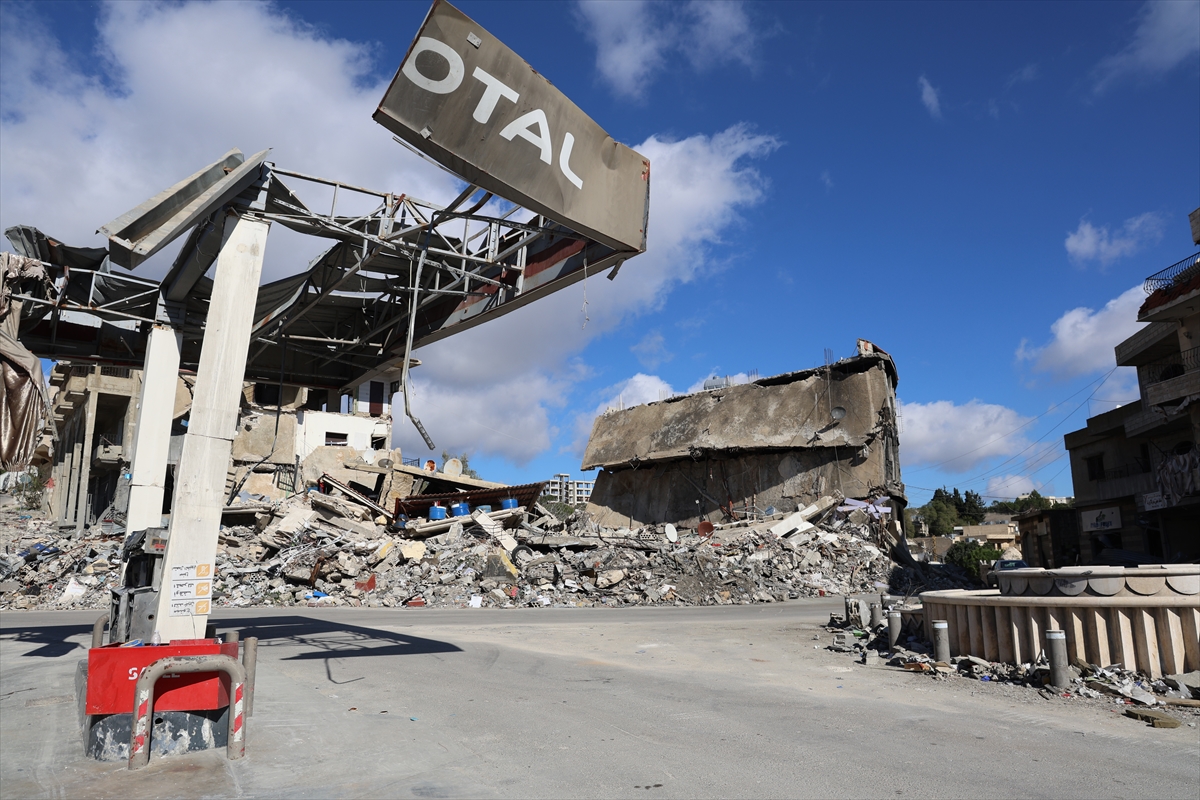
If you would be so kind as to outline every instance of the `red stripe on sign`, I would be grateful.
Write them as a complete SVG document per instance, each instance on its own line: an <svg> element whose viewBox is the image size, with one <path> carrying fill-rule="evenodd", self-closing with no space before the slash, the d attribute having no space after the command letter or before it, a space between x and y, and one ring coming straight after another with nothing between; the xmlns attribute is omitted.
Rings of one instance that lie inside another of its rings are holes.
<svg viewBox="0 0 1200 800"><path fill-rule="evenodd" d="M139 707L138 712L138 717L140 718L146 716L148 708L148 700L143 700Z"/></svg>
<svg viewBox="0 0 1200 800"><path fill-rule="evenodd" d="M138 735L135 740L135 752L139 752L144 749L145 741L145 735Z"/></svg>
<svg viewBox="0 0 1200 800"><path fill-rule="evenodd" d="M235 733L241 729L243 721L241 714L235 717L233 729Z"/></svg>
<svg viewBox="0 0 1200 800"><path fill-rule="evenodd" d="M235 702L242 702L243 698L244 684L237 684L235 691Z"/></svg>

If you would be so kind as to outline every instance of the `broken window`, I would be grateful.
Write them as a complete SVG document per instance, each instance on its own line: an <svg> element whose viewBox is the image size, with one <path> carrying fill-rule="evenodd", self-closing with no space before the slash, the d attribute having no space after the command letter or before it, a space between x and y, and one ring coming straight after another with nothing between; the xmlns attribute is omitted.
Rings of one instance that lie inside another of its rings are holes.
<svg viewBox="0 0 1200 800"><path fill-rule="evenodd" d="M370 381L369 386L369 412L370 416L375 417L381 416L383 412L384 394L384 384L380 381Z"/></svg>
<svg viewBox="0 0 1200 800"><path fill-rule="evenodd" d="M382 436L371 436L371 450L382 450L386 449L386 437Z"/></svg>
<svg viewBox="0 0 1200 800"><path fill-rule="evenodd" d="M261 406L278 406L280 402L280 388L278 384L270 384L256 383L254 386L254 404Z"/></svg>
<svg viewBox="0 0 1200 800"><path fill-rule="evenodd" d="M1103 454L1095 456L1087 457L1086 464L1089 481L1098 481L1104 478L1104 463Z"/></svg>
<svg viewBox="0 0 1200 800"><path fill-rule="evenodd" d="M400 390L400 381L391 381L389 388L389 397L396 395Z"/></svg>
<svg viewBox="0 0 1200 800"><path fill-rule="evenodd" d="M325 446L344 446L348 445L348 435L344 433L340 433L329 431L327 431L325 435Z"/></svg>

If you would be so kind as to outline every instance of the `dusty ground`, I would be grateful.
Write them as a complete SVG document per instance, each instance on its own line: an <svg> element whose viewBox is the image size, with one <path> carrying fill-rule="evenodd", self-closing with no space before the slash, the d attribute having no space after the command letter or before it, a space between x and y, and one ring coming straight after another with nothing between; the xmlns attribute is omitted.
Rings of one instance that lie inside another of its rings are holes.
<svg viewBox="0 0 1200 800"><path fill-rule="evenodd" d="M796 601L770 605L694 608L476 610L300 609L223 611L218 624L260 636L259 693L245 760L226 763L222 751L159 759L138 773L80 756L71 681L95 612L6 612L0 615L0 796L7 797L647 797L1196 797L1200 787L1200 728L1154 729L1124 717L1110 701L1046 700L1034 690L955 679L940 681L886 667L864 667L824 648L831 636L820 628L841 601Z"/></svg>

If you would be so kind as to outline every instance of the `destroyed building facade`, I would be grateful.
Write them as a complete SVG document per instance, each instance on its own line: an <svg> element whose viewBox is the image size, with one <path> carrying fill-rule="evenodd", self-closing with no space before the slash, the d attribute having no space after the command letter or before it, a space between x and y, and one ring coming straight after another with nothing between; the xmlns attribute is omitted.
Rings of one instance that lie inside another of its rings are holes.
<svg viewBox="0 0 1200 800"><path fill-rule="evenodd" d="M819 368L794 372L605 413L596 419L581 465L584 470L600 468L587 510L600 525L628 527L667 522L687 527L762 514L769 508L789 512L835 492L856 499L890 498L898 521L907 502L901 477L896 394L898 376L892 357L869 342L859 339L857 355Z"/></svg>
<svg viewBox="0 0 1200 800"><path fill-rule="evenodd" d="M345 467L369 466L381 458L390 458L392 432L391 399L399 384L398 376L384 375L382 380L368 380L347 390L346 413L340 412L342 397L322 389L266 383L245 382L225 482L226 505L236 503L239 495L275 502L315 484L326 471L347 482L376 484L376 478ZM45 437L33 459L46 479L48 511L59 527L80 531L97 523L120 524L127 508L131 454L142 384L141 368L63 361L56 364L50 373L52 399L51 418L56 435ZM168 482L180 458L192 403L196 375L182 372L177 379L173 409L159 411L171 414L172 426L168 460Z"/></svg>

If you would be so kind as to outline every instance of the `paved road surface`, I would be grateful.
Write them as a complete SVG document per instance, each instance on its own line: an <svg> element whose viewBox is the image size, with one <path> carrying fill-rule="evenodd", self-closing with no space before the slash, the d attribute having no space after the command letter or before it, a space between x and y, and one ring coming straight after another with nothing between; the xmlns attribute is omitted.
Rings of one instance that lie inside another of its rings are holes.
<svg viewBox="0 0 1200 800"><path fill-rule="evenodd" d="M226 763L223 750L159 759L137 773L81 756L73 696L74 665L83 655L96 612L4 612L0 620L0 797L277 797L300 798L385 797L921 797L1190 798L1200 797L1200 728L1151 729L1114 713L1111 706L1043 700L1035 692L955 680L939 682L885 667L864 667L823 649L830 636L817 628L841 602L823 600L716 608L454 610L333 609L220 609L217 625L261 637L257 696L245 760Z"/></svg>

